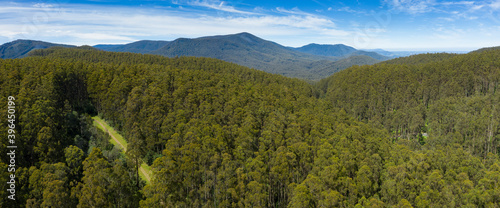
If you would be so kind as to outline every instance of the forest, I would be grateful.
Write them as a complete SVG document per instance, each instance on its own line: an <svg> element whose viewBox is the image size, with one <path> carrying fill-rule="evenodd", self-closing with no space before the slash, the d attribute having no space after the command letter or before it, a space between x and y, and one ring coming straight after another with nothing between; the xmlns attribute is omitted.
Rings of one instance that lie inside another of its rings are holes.
<svg viewBox="0 0 500 208"><path fill-rule="evenodd" d="M339 207L500 207L500 113L499 109L500 49L484 50L461 55L451 54L429 54L406 57L369 66L350 67L316 83L271 74L211 58L178 57L166 58L162 56L98 51L90 47L70 48L54 48L31 51L29 57L18 59L0 59L0 182L0 207ZM16 201L8 199L9 131L8 108L10 95L15 98L16 176ZM109 141L109 135L92 125L91 115L103 118L124 136L128 143L127 153L123 154ZM135 175L138 159L151 166L154 175L150 184Z"/></svg>

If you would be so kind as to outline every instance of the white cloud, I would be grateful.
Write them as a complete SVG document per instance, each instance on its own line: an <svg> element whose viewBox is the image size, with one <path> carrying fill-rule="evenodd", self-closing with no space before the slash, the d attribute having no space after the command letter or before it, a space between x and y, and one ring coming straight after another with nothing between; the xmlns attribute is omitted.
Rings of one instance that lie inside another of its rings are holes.
<svg viewBox="0 0 500 208"><path fill-rule="evenodd" d="M455 2L442 2L439 4L444 5L462 5L469 6L474 4L476 2L472 1L457 1Z"/></svg>
<svg viewBox="0 0 500 208"><path fill-rule="evenodd" d="M500 9L500 0L495 0L497 1L492 2L489 6L493 9L496 10Z"/></svg>
<svg viewBox="0 0 500 208"><path fill-rule="evenodd" d="M70 5L61 5L57 8L35 7L31 5L21 6L0 7L0 27L2 31L0 40L29 39L34 39L52 42L80 45L91 45L105 43L115 44L126 43L142 39L170 40L180 37L196 37L212 35L237 33L245 31L253 33L264 38L273 37L273 40L281 44L298 46L299 41L295 41L283 36L296 35L305 35L309 37L308 42L315 42L315 40L334 39L340 39L345 36L349 36L350 32L337 28L334 22L330 19L302 12L298 9L287 10L281 8L279 14L253 15L242 14L231 16L210 15L206 13L171 9L167 8L138 10L133 8L116 8L92 6ZM33 21L37 14L45 14L43 21ZM2 11L10 11L6 14L2 15Z"/></svg>
<svg viewBox="0 0 500 208"><path fill-rule="evenodd" d="M50 4L41 3L37 3L33 5L33 7L38 8L50 8L54 7L54 6Z"/></svg>
<svg viewBox="0 0 500 208"><path fill-rule="evenodd" d="M384 2L394 9L400 11L406 12L412 14L416 14L429 12L433 10L433 6L436 3L432 0L384 0Z"/></svg>
<svg viewBox="0 0 500 208"><path fill-rule="evenodd" d="M350 8L351 7L345 6L347 7L343 7L336 10L339 11L340 11L352 13L356 13L357 11Z"/></svg>
<svg viewBox="0 0 500 208"><path fill-rule="evenodd" d="M475 11L480 9L484 7L484 5L477 5L470 7L470 9L471 11Z"/></svg>
<svg viewBox="0 0 500 208"><path fill-rule="evenodd" d="M134 39L124 36L115 35L99 33L92 32L88 33L81 33L75 32L77 33L72 33L71 35L77 38L93 41L97 40L98 41L125 41L129 42L136 41L136 39Z"/></svg>
<svg viewBox="0 0 500 208"><path fill-rule="evenodd" d="M310 13L304 12L297 8L298 7L293 8L290 10L285 9L280 7L278 7L275 9L279 12L283 13L296 15L311 16L317 16L315 15Z"/></svg>
<svg viewBox="0 0 500 208"><path fill-rule="evenodd" d="M227 3L224 1L209 1L205 0L201 1L197 0L198 1L194 1L188 2L188 5L195 6L199 6L217 10L227 12L234 13L251 15L255 15L256 13L238 10L236 9L232 6L226 5Z"/></svg>

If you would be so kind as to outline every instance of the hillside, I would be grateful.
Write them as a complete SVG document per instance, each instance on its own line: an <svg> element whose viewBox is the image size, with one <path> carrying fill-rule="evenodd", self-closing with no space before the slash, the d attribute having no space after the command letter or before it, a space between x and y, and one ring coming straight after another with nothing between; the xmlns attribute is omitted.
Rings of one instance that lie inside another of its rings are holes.
<svg viewBox="0 0 500 208"><path fill-rule="evenodd" d="M0 46L0 58L3 59L21 58L27 56L28 53L33 50L38 49L43 49L56 46L65 47L73 47L75 46L67 45L50 43L41 41L27 40L17 40L12 42L6 43Z"/></svg>
<svg viewBox="0 0 500 208"><path fill-rule="evenodd" d="M329 76L328 72L340 70L344 69L350 66L368 63L372 63L372 61L363 61L364 58L356 58L343 61L338 64L334 64L335 61L343 59L345 57L326 55L318 55L300 52L292 48L285 47L270 41L264 40L249 33L238 33L240 34L212 36L190 39L184 38L180 38L170 42L160 42L165 45L157 49L145 46L146 42L137 42L125 45L109 47L105 46L95 46L109 51L132 52L137 52L136 48L147 48L151 51L140 51L145 53L165 56L170 57L183 56L206 57L214 58L234 63L272 73L287 76L313 80L317 80ZM325 70L323 69L331 65L345 67L345 68ZM358 56L364 52L355 51L349 56ZM374 53L366 53L377 58L382 58ZM351 60L361 60L361 62L354 62ZM315 73L320 69L323 73ZM344 50L341 47L337 50Z"/></svg>
<svg viewBox="0 0 500 208"><path fill-rule="evenodd" d="M500 46L495 46L497 47L488 47L477 49L479 50L471 51L471 53L479 52L482 52L490 50L499 50L500 48Z"/></svg>
<svg viewBox="0 0 500 208"><path fill-rule="evenodd" d="M412 65L419 64L425 64L433 62L438 62L446 60L454 57L458 55L459 54L443 53L425 53L427 54L423 54L411 55L407 57L401 57L385 61L380 63L381 64L408 64Z"/></svg>
<svg viewBox="0 0 500 208"><path fill-rule="evenodd" d="M143 41L139 41L127 44L121 45L96 45L92 47L94 47L105 51L118 52L127 52L138 53L147 54L157 50L163 47L169 43L169 41L161 41L141 40Z"/></svg>
<svg viewBox="0 0 500 208"><path fill-rule="evenodd" d="M355 56L366 56L370 57L379 61L383 61L391 59L392 58L379 54L380 53L366 51L360 50L358 50L353 53L348 55L348 57Z"/></svg>
<svg viewBox="0 0 500 208"><path fill-rule="evenodd" d="M348 46L342 45L324 45L312 44L299 48L294 48L286 47L270 41L265 40L248 33L237 33L239 34L212 36L191 39L185 38L180 38L170 42L162 41L158 42L146 41L140 41L124 45L96 45L95 47L108 51L123 52L135 52L160 55L170 57L183 56L206 57L214 58L234 63L272 73L286 76L312 80L317 80L327 77L332 73L349 67L355 65L372 64L377 62L371 60L367 60L365 56L369 56L379 60L385 60L388 58L374 52L370 52L360 51ZM348 58L355 55L358 58Z"/></svg>
<svg viewBox="0 0 500 208"><path fill-rule="evenodd" d="M212 36L190 39L184 38L180 38L173 41L154 41L146 40L120 45L106 45L104 44L92 46L95 48L106 51L119 52L125 52L160 55L168 57L186 56L214 58L261 70L267 72L292 77L313 80L317 80L332 75L328 72L333 72L344 69L353 65L359 65L374 62L366 59L365 55L380 60L385 60L384 56L371 52L359 51L353 48L342 45L338 45L334 48L328 46L328 50L329 54L319 55L304 53L292 48L283 46L273 42L265 40L248 33L237 33L239 34ZM24 57L28 53L34 49L41 49L54 46L73 47L73 46L26 40L19 40L0 46L0 51L3 58L17 58ZM352 56L360 56L357 58L348 58ZM314 43L308 46L315 48ZM339 63L335 64L336 61L340 61ZM334 68L326 69L331 66ZM359 60L359 62L352 61Z"/></svg>
<svg viewBox="0 0 500 208"><path fill-rule="evenodd" d="M334 74L325 81L327 89L325 98L319 98L314 86L303 81L272 74L211 58L181 57L171 58L155 55L109 52L79 48L55 48L32 51L29 58L0 60L0 106L16 105L16 121L0 119L0 137L8 138L10 125L15 124L17 197L15 202L0 197L0 207L158 207L300 207L478 207L500 205L500 200L492 195L500 182L500 130L499 98L498 89L500 78L500 51L488 51L456 56L446 60L421 64L379 64L371 66L356 66ZM96 115L105 119L127 142L125 155L111 143L108 134L94 127L91 117ZM7 185L9 157L0 157L0 183ZM138 176L141 162L151 165L152 177L148 185ZM11 112L2 107L0 117L6 118ZM6 155L9 148L0 148L0 154ZM4 138L0 145L5 147L10 144ZM7 196L7 189L0 189L0 195Z"/></svg>
<svg viewBox="0 0 500 208"><path fill-rule="evenodd" d="M340 57L347 56L357 51L355 48L341 44L331 45L313 44L310 44L300 47L294 49L300 52L316 55L323 56L331 56Z"/></svg>
<svg viewBox="0 0 500 208"><path fill-rule="evenodd" d="M466 147L472 152L484 157L490 152L497 154L498 144L492 138L500 138L500 115L496 110L500 102L498 90L500 83L500 50L486 50L481 52L460 55L450 54L426 54L396 59L395 63L391 61L371 66L354 67L335 74L324 81L322 88L326 90L326 97L334 106L343 108L351 115L361 120L383 126L391 132L394 138L417 138L422 145L428 143L434 145L438 144L457 143ZM425 133L429 138L421 137Z"/></svg>
<svg viewBox="0 0 500 208"><path fill-rule="evenodd" d="M340 57L347 58L351 56L368 56L377 60L381 61L388 60L389 57L380 54L376 52L372 52L368 51L358 50L352 47L341 44L332 45L310 44L298 48L294 48L294 50L305 53L321 56L327 56Z"/></svg>
<svg viewBox="0 0 500 208"><path fill-rule="evenodd" d="M310 77L314 79L319 79L320 77L308 71L313 68L322 67L317 65L319 60L326 60L333 61L339 59L332 57L323 57L297 52L289 49L276 43L264 40L248 33L240 33L240 34L221 36L215 36L192 39L181 38L173 41L164 47L151 53L168 57L183 56L206 57L214 58L265 71L270 73L279 74L290 77Z"/></svg>
<svg viewBox="0 0 500 208"><path fill-rule="evenodd" d="M20 108L29 110L19 112L19 143L34 143L17 150L18 165L32 171L18 174L25 174L20 183L29 184L19 193L27 196L19 202L41 204L60 202L70 207L86 205L100 207L123 204L133 207L149 207L168 202L169 206L185 205L190 207L216 203L243 206L249 203L259 203L263 206L285 207L290 203L295 184L303 182L311 171L316 151L324 141L318 138L328 138L334 143L333 138L344 137L356 129L363 129L356 138L367 144L387 145L384 131L370 128L337 111L327 111L325 102L316 99L313 87L302 81L247 68L215 59L186 57L172 59L159 56L77 49L53 48L32 52L33 57L0 61L0 69L7 65L15 67L0 71L3 105L9 95L15 96ZM104 132L96 132L85 113L100 114L124 135L128 143L126 157L121 156L109 143ZM154 177L146 187L135 174L134 157L151 164ZM46 195L38 194L49 190L61 197L50 201ZM241 189L241 186L268 186L266 190ZM218 187L222 190L239 189L237 193L209 191ZM377 152L381 147L366 146L369 151ZM62 183L56 191L51 188L53 183ZM7 81L7 73L19 74ZM144 193L139 199L133 196L140 191ZM78 123L83 125L79 130L73 127ZM353 175L357 170L353 167L348 170ZM5 120L0 120L2 126L7 126ZM87 200L91 197L101 197L97 200ZM7 116L3 109L0 115ZM56 176L53 170L59 168ZM2 159L1 166L7 162Z"/></svg>
<svg viewBox="0 0 500 208"><path fill-rule="evenodd" d="M358 56L352 56L342 59L338 61L326 64L323 68L319 68L319 67L313 70L312 73L318 74L320 76L329 76L335 73L343 70L348 68L352 66L363 65L370 65L375 64L380 62L380 61L368 56L365 56L362 55Z"/></svg>

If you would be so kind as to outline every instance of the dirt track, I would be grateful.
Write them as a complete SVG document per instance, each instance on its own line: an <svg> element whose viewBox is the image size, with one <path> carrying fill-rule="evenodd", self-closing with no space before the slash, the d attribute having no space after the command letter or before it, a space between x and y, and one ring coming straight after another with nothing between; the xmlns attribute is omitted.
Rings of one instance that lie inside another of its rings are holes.
<svg viewBox="0 0 500 208"><path fill-rule="evenodd" d="M99 123L102 128L106 131L117 144L119 144L119 145L124 152L126 152L126 149L124 145L109 132L109 131L100 121L96 120L95 121ZM139 169L143 174L148 182L149 184L150 180L150 177L146 170L142 167L139 168Z"/></svg>

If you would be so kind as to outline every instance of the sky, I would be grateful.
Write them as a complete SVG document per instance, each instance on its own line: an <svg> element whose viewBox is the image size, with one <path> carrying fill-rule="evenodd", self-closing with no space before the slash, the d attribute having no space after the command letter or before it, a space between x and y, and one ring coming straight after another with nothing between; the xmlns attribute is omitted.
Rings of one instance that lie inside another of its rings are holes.
<svg viewBox="0 0 500 208"><path fill-rule="evenodd" d="M248 32L260 37L286 46L299 47L310 43L327 44L344 44L360 49L381 49L397 51L411 50L432 51L466 51L485 47L500 46L500 0L490 0L478 1L474 0L458 1L426 0L377 0L373 1L357 0L342 0L338 1L324 0L236 0L229 1L213 0L165 0L161 1L111 0L66 0L6 1L0 0L0 44L20 39L28 39L75 45L122 44L142 40L174 40L178 38L191 38Z"/></svg>

